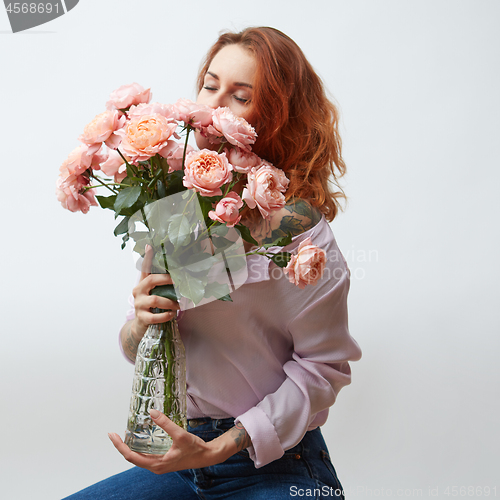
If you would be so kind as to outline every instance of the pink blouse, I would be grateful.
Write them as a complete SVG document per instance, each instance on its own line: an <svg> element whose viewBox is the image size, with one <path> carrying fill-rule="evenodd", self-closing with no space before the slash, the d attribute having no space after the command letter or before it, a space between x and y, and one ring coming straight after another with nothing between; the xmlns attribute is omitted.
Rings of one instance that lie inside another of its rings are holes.
<svg viewBox="0 0 500 500"><path fill-rule="evenodd" d="M188 418L210 417L215 418L233 417L244 426L251 438L252 446L247 449L256 467L261 467L281 457L286 450L296 445L307 431L324 424L340 389L351 382L351 373L348 361L360 360L361 350L349 333L347 303L350 273L346 262L337 245L329 225L324 217L317 225L296 237L284 250L293 251L306 236L327 252L327 263L323 276L316 285L301 289L290 283L281 269L264 256L247 256L248 280L231 294L233 302L216 301L181 312L178 321L187 356L188 406ZM131 309L127 315L127 321L134 318L133 298L130 299Z"/></svg>

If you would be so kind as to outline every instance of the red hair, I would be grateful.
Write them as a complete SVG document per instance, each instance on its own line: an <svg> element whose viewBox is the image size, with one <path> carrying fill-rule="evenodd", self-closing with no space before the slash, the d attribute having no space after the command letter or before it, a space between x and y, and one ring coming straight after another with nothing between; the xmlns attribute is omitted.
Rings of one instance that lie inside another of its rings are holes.
<svg viewBox="0 0 500 500"><path fill-rule="evenodd" d="M293 197L306 199L326 216L327 220L332 221L340 208L339 198L347 198L336 180L345 174L346 168L341 155L341 140L338 130L338 110L327 97L322 82L296 43L281 31L268 27L246 28L240 33L224 32L209 51L198 77L198 91L202 89L204 77L215 55L226 45L238 44L251 52L257 64L249 121L254 127L259 136L252 150L258 155L285 171L290 183L286 196L287 200Z"/></svg>

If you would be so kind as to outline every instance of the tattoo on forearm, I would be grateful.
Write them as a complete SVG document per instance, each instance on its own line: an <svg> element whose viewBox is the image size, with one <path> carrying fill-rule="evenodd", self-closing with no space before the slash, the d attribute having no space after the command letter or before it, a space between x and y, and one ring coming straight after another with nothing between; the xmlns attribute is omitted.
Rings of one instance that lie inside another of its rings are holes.
<svg viewBox="0 0 500 500"><path fill-rule="evenodd" d="M236 444L238 452L239 451L248 447L251 446L251 441L250 437L245 429L241 423L236 423L234 427L229 430Z"/></svg>
<svg viewBox="0 0 500 500"><path fill-rule="evenodd" d="M123 345L125 353L130 360L135 361L136 355L137 355L138 343L134 337L131 330L132 324L131 322L127 327L125 333L123 341Z"/></svg>

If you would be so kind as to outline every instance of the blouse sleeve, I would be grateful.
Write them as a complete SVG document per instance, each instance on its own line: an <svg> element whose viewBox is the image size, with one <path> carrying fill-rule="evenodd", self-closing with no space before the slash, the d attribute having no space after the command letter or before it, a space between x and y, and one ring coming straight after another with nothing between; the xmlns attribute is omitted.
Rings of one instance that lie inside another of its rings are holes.
<svg viewBox="0 0 500 500"><path fill-rule="evenodd" d="M334 403L341 388L350 383L351 377L349 362L360 359L361 351L355 340L350 336L348 328L347 301L350 272L343 258L342 262L337 264L337 274L342 267L343 271L339 279L327 279L323 277L317 285L326 290L314 294L314 299L288 323L287 329L293 340L293 351L292 358L284 364L283 368L286 378L280 387L273 393L266 396L263 400L236 419L244 426L252 440L252 446L247 449L257 469L281 457L285 451L296 445L307 431L323 424L326 420L329 407Z"/></svg>

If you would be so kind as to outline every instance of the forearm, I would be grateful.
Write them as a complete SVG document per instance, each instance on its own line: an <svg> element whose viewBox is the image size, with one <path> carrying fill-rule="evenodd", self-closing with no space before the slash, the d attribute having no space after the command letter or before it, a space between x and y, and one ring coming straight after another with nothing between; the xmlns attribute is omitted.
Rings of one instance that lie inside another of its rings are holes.
<svg viewBox="0 0 500 500"><path fill-rule="evenodd" d="M229 458L236 453L252 445L250 437L241 423L238 423L226 432L209 443L216 456L216 460L215 463L221 463Z"/></svg>
<svg viewBox="0 0 500 500"><path fill-rule="evenodd" d="M134 363L137 354L137 350L141 339L145 332L137 332L137 324L134 318L133 320L127 321L122 328L120 334L120 341L124 352L127 357Z"/></svg>

